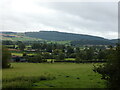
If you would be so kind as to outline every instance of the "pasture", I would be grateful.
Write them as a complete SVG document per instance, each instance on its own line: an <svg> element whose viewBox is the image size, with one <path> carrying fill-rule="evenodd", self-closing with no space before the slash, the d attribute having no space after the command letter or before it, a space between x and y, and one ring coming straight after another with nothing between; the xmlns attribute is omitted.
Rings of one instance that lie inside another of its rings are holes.
<svg viewBox="0 0 120 90"><path fill-rule="evenodd" d="M38 88L105 88L105 81L103 80L101 80L101 76L98 74L92 71L93 65L92 63L85 64L67 63L11 63L12 67L12 68L7 69L3 69L2 72L3 84L3 88Z"/></svg>

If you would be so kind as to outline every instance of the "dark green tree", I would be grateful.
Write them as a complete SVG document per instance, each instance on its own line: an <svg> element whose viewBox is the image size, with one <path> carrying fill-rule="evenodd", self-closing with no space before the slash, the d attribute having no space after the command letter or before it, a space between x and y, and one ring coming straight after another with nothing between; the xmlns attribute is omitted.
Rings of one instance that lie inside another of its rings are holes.
<svg viewBox="0 0 120 90"><path fill-rule="evenodd" d="M64 52L63 54L62 52L57 55L55 57L56 60L64 60L65 58Z"/></svg>
<svg viewBox="0 0 120 90"><path fill-rule="evenodd" d="M5 46L2 46L2 68L9 68L11 66L10 61L11 58L11 54Z"/></svg>
<svg viewBox="0 0 120 90"><path fill-rule="evenodd" d="M48 44L46 48L46 51L51 53L53 49L52 43L50 44Z"/></svg>
<svg viewBox="0 0 120 90"><path fill-rule="evenodd" d="M3 40L2 43L4 45L14 45L14 43L12 41L8 40Z"/></svg>
<svg viewBox="0 0 120 90"><path fill-rule="evenodd" d="M27 56L27 53L24 52L22 56L24 57Z"/></svg>
<svg viewBox="0 0 120 90"><path fill-rule="evenodd" d="M35 49L39 51L41 49L41 45L39 43L36 43L32 44L32 49Z"/></svg>
<svg viewBox="0 0 120 90"><path fill-rule="evenodd" d="M74 51L73 47L69 46L67 46L66 49L66 54L69 59L71 55L71 54L75 52Z"/></svg>
<svg viewBox="0 0 120 90"><path fill-rule="evenodd" d="M59 56L59 57L60 60L64 60L65 58L65 57L64 53L60 53Z"/></svg>
<svg viewBox="0 0 120 90"><path fill-rule="evenodd" d="M43 58L46 59L51 59L52 57L52 56L49 52L46 52L42 53Z"/></svg>
<svg viewBox="0 0 120 90"><path fill-rule="evenodd" d="M82 61L80 57L78 55L75 59L76 63L80 63Z"/></svg>
<svg viewBox="0 0 120 90"><path fill-rule="evenodd" d="M85 49L86 55L85 56L86 60L92 60L94 55L94 50L91 48L87 49Z"/></svg>
<svg viewBox="0 0 120 90"><path fill-rule="evenodd" d="M85 51L81 51L77 53L76 54L76 59L77 61L81 59L82 60L86 60L86 52Z"/></svg>
<svg viewBox="0 0 120 90"><path fill-rule="evenodd" d="M19 43L21 44L18 44L19 49L23 51L24 51L25 47L25 44L23 43Z"/></svg>
<svg viewBox="0 0 120 90"><path fill-rule="evenodd" d="M102 50L100 49L97 56L97 59L101 60L105 60L107 57L106 51L104 50Z"/></svg>

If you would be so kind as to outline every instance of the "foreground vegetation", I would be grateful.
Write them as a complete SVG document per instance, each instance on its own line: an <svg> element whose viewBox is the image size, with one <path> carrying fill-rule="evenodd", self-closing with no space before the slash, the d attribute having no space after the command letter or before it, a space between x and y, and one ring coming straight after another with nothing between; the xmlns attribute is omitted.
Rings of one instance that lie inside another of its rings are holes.
<svg viewBox="0 0 120 90"><path fill-rule="evenodd" d="M120 45L112 46L94 46L86 46L83 48L76 46L53 43L29 42L30 43L18 41L16 42L8 41L4 41L3 44L7 47L4 47L2 52L4 52L2 56L3 64L3 68L10 68L8 69L3 69L3 88L55 88L102 88L106 87L105 85L106 85L104 80L106 80L108 85L107 87L109 88L111 87L115 88L119 87L119 83L115 83L120 80L119 79L119 57ZM92 67L92 62L96 63L97 62L103 63L104 61L104 64ZM10 60L13 62L19 62L10 64ZM19 63L21 62L27 62L25 63ZM57 62L63 62L61 63L55 63ZM84 63L90 63L88 64L82 64ZM5 48L8 47L9 49ZM65 63L68 62L69 60L69 63ZM12 54L12 59L11 57ZM97 72L99 73L94 73ZM102 75L102 80L101 78Z"/></svg>
<svg viewBox="0 0 120 90"><path fill-rule="evenodd" d="M91 64L85 64L67 63L55 63L51 64L45 63L12 63L12 67L14 68L4 69L3 70L3 88L104 88L105 86L105 81L100 79L100 75L92 71L93 65Z"/></svg>
<svg viewBox="0 0 120 90"><path fill-rule="evenodd" d="M116 48L113 49L112 47L110 50L111 53L108 58L107 63L98 65L96 66L94 66L94 71L97 72L102 75L102 79L106 80L107 82L107 87L112 88L119 89L120 81L119 83L120 79L120 59L119 61L120 57L120 44L117 44Z"/></svg>

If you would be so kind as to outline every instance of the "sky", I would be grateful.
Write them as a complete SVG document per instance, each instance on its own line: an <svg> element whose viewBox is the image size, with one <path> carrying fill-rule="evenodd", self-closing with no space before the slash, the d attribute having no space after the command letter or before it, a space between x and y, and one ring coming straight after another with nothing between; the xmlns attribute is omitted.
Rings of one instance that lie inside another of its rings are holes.
<svg viewBox="0 0 120 90"><path fill-rule="evenodd" d="M40 31L56 31L74 33L81 34L85 34L90 35L103 37L109 39L114 39L118 38L118 3L116 2L91 2L85 1L87 2L69 1L65 1L67 2L59 1L55 2L55 1L50 2L46 1L47 2L42 2L39 0L3 0L1 1L0 10L1 14L0 15L0 31L5 31L22 32L33 31L31 32Z"/></svg>

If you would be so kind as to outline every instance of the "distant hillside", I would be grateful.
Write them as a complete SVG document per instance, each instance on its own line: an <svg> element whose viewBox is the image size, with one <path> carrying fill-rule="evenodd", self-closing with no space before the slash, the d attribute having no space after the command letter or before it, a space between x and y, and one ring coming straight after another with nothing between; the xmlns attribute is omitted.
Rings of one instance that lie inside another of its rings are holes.
<svg viewBox="0 0 120 90"><path fill-rule="evenodd" d="M2 34L3 38L1 39L6 40L19 41L17 40L24 41L34 41L38 40L37 41L41 40L49 42L50 41L60 43L58 42L63 43L71 43L73 45L114 45L117 41L117 39L109 40L101 37L88 35L79 34L69 33L54 31L42 31L38 32L27 32L23 33L11 32L5 32L1 33L0 31L0 34Z"/></svg>
<svg viewBox="0 0 120 90"><path fill-rule="evenodd" d="M5 34L17 34L17 32L0 32L0 33Z"/></svg>
<svg viewBox="0 0 120 90"><path fill-rule="evenodd" d="M39 32L26 32L25 35L30 37L39 38L46 40L55 41L71 41L71 44L75 45L73 44L87 45L85 44L94 45L111 45L114 43L112 42L107 39L105 39L101 37L88 35L79 34L67 33L63 32L51 31L41 31Z"/></svg>
<svg viewBox="0 0 120 90"><path fill-rule="evenodd" d="M38 32L26 32L25 35L30 37L39 38L47 40L56 41L61 41L74 40L88 39L89 40L105 40L105 39L100 37L87 35L79 34L68 33L53 31L42 31Z"/></svg>
<svg viewBox="0 0 120 90"><path fill-rule="evenodd" d="M6 40L17 41L41 41L43 39L34 38L25 36L25 34L24 33L10 32L0 32L1 37L2 35L2 40Z"/></svg>
<svg viewBox="0 0 120 90"><path fill-rule="evenodd" d="M109 41L113 42L111 43L120 43L120 39L113 39Z"/></svg>

